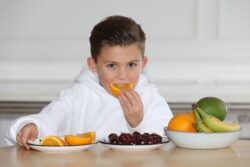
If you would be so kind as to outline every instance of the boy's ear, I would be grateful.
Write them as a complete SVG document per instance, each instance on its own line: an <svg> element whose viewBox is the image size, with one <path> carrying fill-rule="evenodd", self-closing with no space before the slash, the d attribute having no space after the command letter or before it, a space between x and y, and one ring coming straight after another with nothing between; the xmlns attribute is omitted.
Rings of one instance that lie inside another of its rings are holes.
<svg viewBox="0 0 250 167"><path fill-rule="evenodd" d="M145 67L148 61L148 57L146 56L144 56L143 59L142 69Z"/></svg>
<svg viewBox="0 0 250 167"><path fill-rule="evenodd" d="M92 57L88 57L87 62L89 68L92 72L96 72L96 64L93 58Z"/></svg>

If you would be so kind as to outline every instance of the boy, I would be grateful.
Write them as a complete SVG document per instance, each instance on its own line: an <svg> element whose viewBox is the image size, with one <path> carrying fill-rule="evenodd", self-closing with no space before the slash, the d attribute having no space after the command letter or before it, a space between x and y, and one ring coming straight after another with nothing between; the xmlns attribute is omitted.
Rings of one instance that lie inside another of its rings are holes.
<svg viewBox="0 0 250 167"><path fill-rule="evenodd" d="M142 133L146 132L151 133L153 132L163 134L163 127L167 125L173 115L164 99L160 96L155 87L147 81L146 77L141 73L147 62L147 57L144 56L145 44L145 35L140 26L133 20L129 18L121 16L111 16L98 23L91 32L90 40L91 48L91 57L87 58L88 69L82 71L76 79L74 85L70 88L62 91L57 99L53 101L38 114L22 117L16 120L10 127L6 136L6 141L7 145L16 143L28 149L27 141L40 137L51 135L62 136L68 134L73 134L82 133L88 131L95 131L97 135L97 139L108 136L111 133L129 132L138 131ZM135 89L120 91L118 97L112 95L110 84L122 85L132 83Z"/></svg>

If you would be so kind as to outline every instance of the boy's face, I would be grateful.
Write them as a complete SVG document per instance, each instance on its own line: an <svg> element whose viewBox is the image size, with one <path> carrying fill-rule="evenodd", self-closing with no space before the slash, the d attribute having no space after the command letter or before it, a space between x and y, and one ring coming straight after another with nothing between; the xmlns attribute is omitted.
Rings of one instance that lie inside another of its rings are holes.
<svg viewBox="0 0 250 167"><path fill-rule="evenodd" d="M132 44L128 46L118 46L120 45L109 47L111 46L105 46L102 48L99 56L97 62L96 62L91 58L88 59L88 64L90 69L98 74L99 80L103 87L109 92L111 92L110 87L111 83L123 85L124 84L131 83L135 86L139 80L139 76L147 62L147 57L143 56L137 44Z"/></svg>

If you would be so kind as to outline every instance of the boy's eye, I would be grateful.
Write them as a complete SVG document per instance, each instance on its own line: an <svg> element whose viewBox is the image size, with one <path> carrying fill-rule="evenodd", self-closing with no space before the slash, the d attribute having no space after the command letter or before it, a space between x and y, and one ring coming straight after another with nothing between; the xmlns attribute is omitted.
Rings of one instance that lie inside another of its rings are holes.
<svg viewBox="0 0 250 167"><path fill-rule="evenodd" d="M111 69L115 68L117 66L114 64L108 64L107 67Z"/></svg>
<svg viewBox="0 0 250 167"><path fill-rule="evenodd" d="M138 65L135 63L129 63L129 65L128 65L130 68L135 67Z"/></svg>

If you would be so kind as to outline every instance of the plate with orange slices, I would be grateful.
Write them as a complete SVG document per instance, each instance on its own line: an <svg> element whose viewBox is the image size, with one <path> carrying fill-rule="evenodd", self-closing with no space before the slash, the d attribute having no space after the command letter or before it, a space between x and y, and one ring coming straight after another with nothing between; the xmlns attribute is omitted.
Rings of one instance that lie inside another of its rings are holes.
<svg viewBox="0 0 250 167"><path fill-rule="evenodd" d="M94 146L97 142L95 138L95 132L88 132L86 133L79 134L73 135L66 135L62 137L56 136L46 136L42 138L38 138L33 141L28 141L28 145L33 149L39 151L51 153L62 152L71 152L82 151L90 148Z"/></svg>

